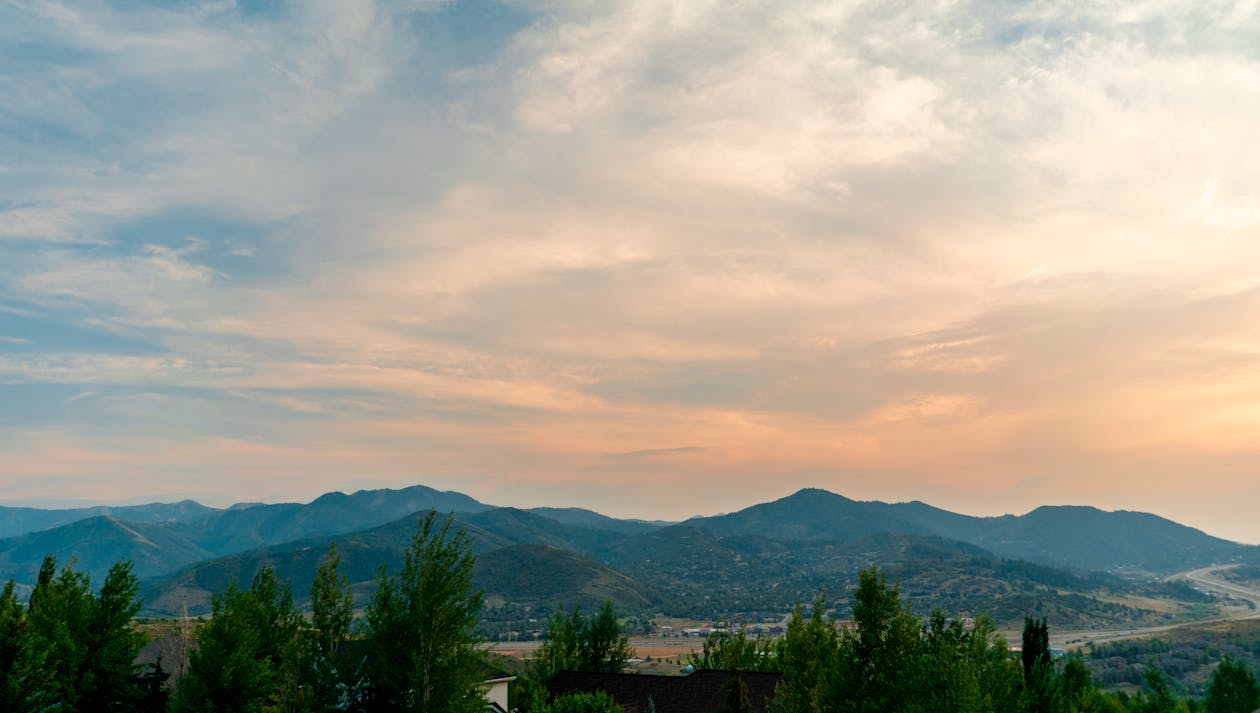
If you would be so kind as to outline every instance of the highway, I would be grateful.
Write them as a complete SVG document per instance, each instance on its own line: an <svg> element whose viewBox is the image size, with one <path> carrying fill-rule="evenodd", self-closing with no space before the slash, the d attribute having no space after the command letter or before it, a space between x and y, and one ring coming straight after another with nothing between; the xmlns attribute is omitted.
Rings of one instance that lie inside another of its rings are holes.
<svg viewBox="0 0 1260 713"><path fill-rule="evenodd" d="M1244 602L1249 602L1251 606L1223 607L1223 616L1218 616L1166 625L1109 630L1076 631L1062 632L1051 636L1051 645L1056 648L1072 649L1091 642L1102 642L1144 637L1180 628L1230 621L1260 619L1260 590L1224 580L1217 573L1237 565L1215 565L1165 577L1166 580L1184 579L1193 583L1203 590L1233 597ZM1019 645L1018 635L1010 642L1014 645Z"/></svg>

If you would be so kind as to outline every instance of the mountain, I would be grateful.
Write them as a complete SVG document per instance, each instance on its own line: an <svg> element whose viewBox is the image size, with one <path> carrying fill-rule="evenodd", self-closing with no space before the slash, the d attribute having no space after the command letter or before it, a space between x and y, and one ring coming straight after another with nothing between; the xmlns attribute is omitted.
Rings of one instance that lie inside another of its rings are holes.
<svg viewBox="0 0 1260 713"><path fill-rule="evenodd" d="M548 531L547 522L551 522L555 532L573 534L574 528L524 511L506 509L496 517L488 513L464 515L452 525L465 531L478 558L476 582L486 590L489 602L499 606L509 603L550 606L597 605L606 597L619 606L641 608L649 599L642 585L569 547L556 547L537 540L564 543L566 537ZM342 570L352 584L358 605L366 602L383 563L396 572L416 532L420 513L373 528L334 536L322 536L261 548L197 563L165 576L144 581L142 591L148 614L175 615L185 611L196 616L209 610L211 592L223 591L234 581L246 587L260 567L271 566L282 581L291 580L296 601L303 602L319 565L333 540L342 559ZM516 520L530 525L516 530L509 526Z"/></svg>
<svg viewBox="0 0 1260 713"><path fill-rule="evenodd" d="M936 535L977 545L1001 556L1081 569L1159 573L1168 573L1208 564L1260 559L1260 548L1228 541L1154 515L1124 511L1110 512L1083 506L1044 506L1022 516L978 517L957 514L917 502L895 504L857 501L823 490L806 489L772 502L756 505L734 513L688 520L685 524L724 534L744 533L792 541L825 540L847 542L881 532Z"/></svg>
<svg viewBox="0 0 1260 713"><path fill-rule="evenodd" d="M913 520L902 519L898 510L883 503L855 501L840 495L819 489L803 489L785 498L749 507L734 513L688 519L684 524L725 534L743 534L760 535L782 540L827 540L848 541L885 531L911 534L916 533L925 534L931 531Z"/></svg>
<svg viewBox="0 0 1260 713"><path fill-rule="evenodd" d="M140 506L133 511L150 522L98 515L0 541L0 581L9 577L30 585L46 552L65 563L73 559L98 582L116 560L133 560L152 613L205 612L212 594L234 581L247 585L260 566L268 565L293 582L295 595L301 600L331 540L336 540L359 602L367 600L382 562L397 567L416 530L418 513L452 511L471 539L490 606L486 615L494 626L524 626L550 608L609 597L625 608L645 607L677 616L722 618L733 612L757 618L774 616L823 590L841 608L861 569L874 566L903 585L903 595L915 608L945 607L952 612L990 612L1002 622L1018 624L1024 614L1053 614L1060 622L1092 626L1101 622L1165 622L1189 605L1212 606L1191 589L1158 583L1152 576L1226 561L1260 561L1260 549L1223 540L1150 514L1050 505L1020 516L976 517L954 513L919 502L893 503L859 501L811 488L732 513L672 524L617 519L579 508L496 508L461 494L417 486L404 489L329 493L307 504L241 504L221 511L190 504ZM1170 602L1167 614L1147 609L1150 598Z"/></svg>
<svg viewBox="0 0 1260 713"><path fill-rule="evenodd" d="M172 506L151 505L121 509L149 521L99 515L75 520L63 525L0 540L0 582L10 578L31 585L45 554L53 554L62 565L77 557L78 567L99 582L112 563L130 559L138 576L145 577L169 573L193 562L312 537L323 537L356 531L387 523L414 512L427 510L473 512L493 509L463 494L438 491L421 485L398 490L361 490L349 495L338 492L328 493L307 504L253 504L221 510L206 508L190 501ZM94 509L59 512L58 518Z"/></svg>
<svg viewBox="0 0 1260 713"><path fill-rule="evenodd" d="M527 509L528 511L562 523L591 529L608 531L631 535L645 533L673 523L658 521L648 521L632 519L617 519L587 509L579 508L536 507Z"/></svg>
<svg viewBox="0 0 1260 713"><path fill-rule="evenodd" d="M288 542L304 538L352 532L384 523L414 512L432 510L443 512L478 512L493 508L460 493L438 491L428 487L419 485L397 490L360 490L348 495L340 492L330 492L306 504L291 503L254 505L244 508L231 508L200 519L177 524L172 526L216 554L225 555L272 544Z"/></svg>
<svg viewBox="0 0 1260 713"><path fill-rule="evenodd" d="M97 506L67 509L45 509L22 507L0 507L0 538L7 538L53 528L94 517L105 516L135 522L155 523L160 522L179 522L193 520L218 511L191 500L185 500L174 503L154 503L131 506Z"/></svg>
<svg viewBox="0 0 1260 713"><path fill-rule="evenodd" d="M86 572L96 584L101 583L112 564L121 561L132 561L137 577L146 577L212 557L209 551L162 523L129 522L106 516L96 516L62 526L0 541L0 582L12 578L22 583L34 583L45 554L53 554L60 566L76 560L76 569Z"/></svg>
<svg viewBox="0 0 1260 713"><path fill-rule="evenodd" d="M984 518L984 526L976 528L969 540L1007 556L1095 570L1124 571L1171 572L1211 563L1234 562L1256 557L1258 548L1224 540L1152 514L1127 511L1109 512L1086 506L1042 506L1020 517Z"/></svg>

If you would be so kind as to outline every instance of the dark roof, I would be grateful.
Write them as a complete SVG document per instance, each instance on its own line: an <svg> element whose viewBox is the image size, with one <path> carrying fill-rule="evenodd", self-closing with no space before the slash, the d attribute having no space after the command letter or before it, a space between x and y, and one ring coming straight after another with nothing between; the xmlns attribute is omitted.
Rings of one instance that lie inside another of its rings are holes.
<svg viewBox="0 0 1260 713"><path fill-rule="evenodd" d="M736 675L741 676L749 691L749 696L754 712L763 713L782 677L781 673L747 672L702 669L685 676L562 671L557 674L549 687L550 695L555 696L571 693L588 693L604 691L613 697L626 713L640 713L646 710L647 700L651 698L658 713L710 713L722 707L727 695L727 684Z"/></svg>
<svg viewBox="0 0 1260 713"><path fill-rule="evenodd" d="M509 672L503 670L482 659L478 661L481 677L483 681L487 682L495 680L515 680L516 676Z"/></svg>

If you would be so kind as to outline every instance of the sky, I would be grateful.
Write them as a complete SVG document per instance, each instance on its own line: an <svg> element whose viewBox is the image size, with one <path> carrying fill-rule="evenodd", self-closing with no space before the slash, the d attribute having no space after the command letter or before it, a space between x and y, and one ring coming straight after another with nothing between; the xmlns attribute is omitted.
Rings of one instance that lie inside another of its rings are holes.
<svg viewBox="0 0 1260 713"><path fill-rule="evenodd" d="M917 500L969 514L1021 513L1046 503L1150 511L1231 539L1260 543L1260 175L1260 9L1256 0L777 2L642 0L188 2L3 0L0 4L0 503L309 500L326 491L428 484L497 504L586 506L614 515L669 519L732 510L817 486L857 499Z"/></svg>

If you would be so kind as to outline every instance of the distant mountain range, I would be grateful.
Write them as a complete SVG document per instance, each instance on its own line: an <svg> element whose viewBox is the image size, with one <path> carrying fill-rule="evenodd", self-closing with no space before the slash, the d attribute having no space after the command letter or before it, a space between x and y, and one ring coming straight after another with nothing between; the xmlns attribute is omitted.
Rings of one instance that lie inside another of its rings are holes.
<svg viewBox="0 0 1260 713"><path fill-rule="evenodd" d="M920 607L942 605L955 612L985 611L1014 620L1039 610L1084 625L1106 620L1153 621L1164 615L1137 607L1141 597L1169 597L1185 602L1200 596L1188 588L1154 582L1154 576L1224 562L1260 562L1260 548L1227 541L1154 515L1071 506L1041 507L1023 516L971 517L919 503L859 502L825 490L809 489L737 512L673 523L617 519L579 508L518 509L490 506L463 494L418 487L328 494L311 502L209 508L193 502L63 510L0 508L0 578L31 584L46 553L70 562L99 582L114 561L131 560L142 579L148 614L206 613L211 595L235 581L247 584L261 565L270 565L292 582L296 597L301 601L330 542L335 541L359 601L367 600L382 562L396 568L423 512L452 513L472 539L478 559L477 582L486 592L490 617L536 619L539 613L572 606L592 607L608 598L626 611L656 610L695 616L748 612L773 613L825 589L839 602L861 567L876 565L902 582L908 600Z"/></svg>

